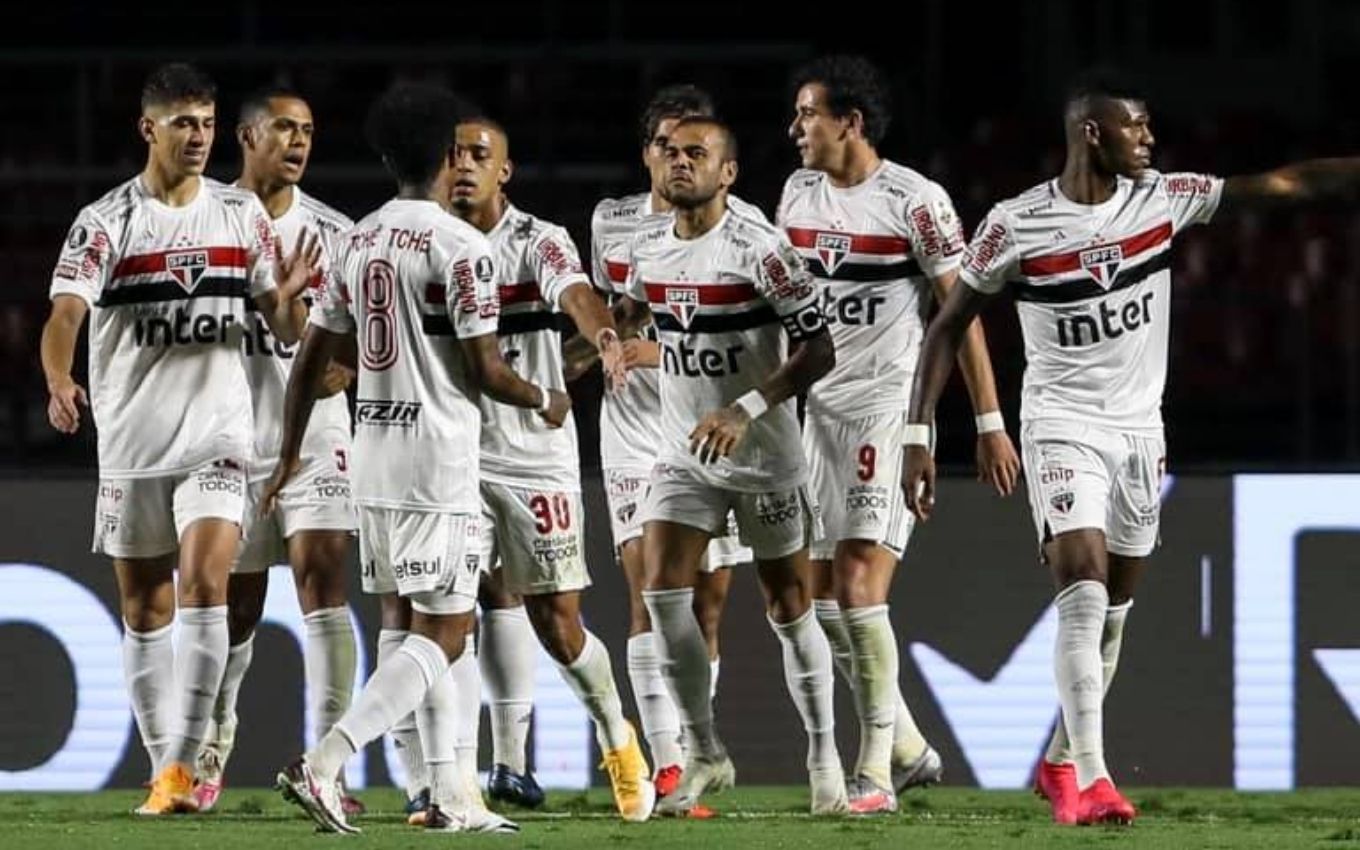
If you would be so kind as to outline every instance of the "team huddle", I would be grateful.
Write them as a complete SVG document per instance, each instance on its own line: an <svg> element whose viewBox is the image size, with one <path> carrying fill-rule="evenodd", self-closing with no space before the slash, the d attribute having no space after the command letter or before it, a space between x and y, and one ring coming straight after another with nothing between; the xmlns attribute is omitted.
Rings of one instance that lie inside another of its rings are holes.
<svg viewBox="0 0 1360 850"><path fill-rule="evenodd" d="M1102 704L1115 672L1135 586L1158 539L1172 239L1226 208L1353 193L1360 176L1356 160L1313 160L1249 178L1156 173L1146 97L1111 73L1085 75L1065 99L1067 158L1062 174L994 207L969 242L946 188L877 152L890 120L887 84L864 58L833 55L798 69L790 135L804 166L789 177L772 219L734 194L739 144L703 90L677 85L656 92L639 122L650 190L595 207L588 266L565 229L512 205L510 141L502 125L438 85L398 83L371 105L365 133L397 187L392 199L356 222L301 191L315 127L308 102L293 90L267 88L245 99L236 129L244 167L231 186L203 177L216 127L214 83L192 65L164 65L145 82L139 131L149 146L144 172L80 211L53 273L41 351L53 427L72 434L87 402L98 426L99 479L93 549L113 559L125 627L123 671L153 778L139 815L208 811L218 803L237 732L236 705L274 563L291 564L304 617L309 750L280 770L277 787L324 831L352 833L363 806L343 786L344 764L368 743L390 734L401 759L410 823L429 831L516 832L518 825L487 808L478 779L478 727L485 684L494 742L488 796L530 808L544 803L525 756L540 645L591 717L620 818L711 817L707 796L734 785L736 769L714 725L721 620L733 565L754 562L794 705L807 733L810 812L821 816L895 813L901 792L941 781L944 768L901 695L888 592L914 525L934 511L933 412L957 357L976 414L978 478L1004 497L1024 473L1041 556L1054 575L1059 623L1054 669L1062 713L1034 777L1058 824L1131 823L1136 813L1104 765ZM582 623L581 596L589 585L577 437L566 384L599 363L605 378L599 447L616 557L630 588L627 664L642 735L626 719L608 649ZM1007 435L978 313L1003 290L1015 297L1026 348L1019 456ZM377 668L354 700L355 641L346 604L344 566L356 535L364 590L382 602ZM848 772L834 741L833 688L837 670L855 695L860 751ZM89 395L71 378L78 331L89 314Z"/></svg>

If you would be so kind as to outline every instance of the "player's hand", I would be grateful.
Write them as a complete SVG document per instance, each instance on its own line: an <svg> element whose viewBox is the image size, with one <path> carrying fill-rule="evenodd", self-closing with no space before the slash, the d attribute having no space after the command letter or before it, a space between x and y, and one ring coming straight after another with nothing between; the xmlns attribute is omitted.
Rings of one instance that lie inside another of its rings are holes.
<svg viewBox="0 0 1360 850"><path fill-rule="evenodd" d="M979 434L977 440L977 480L985 484L990 484L1001 497L1009 496L1014 490L1019 476L1020 462L1013 445L1005 431L998 430Z"/></svg>
<svg viewBox="0 0 1360 850"><path fill-rule="evenodd" d="M337 360L331 359L328 363L325 370L320 378L317 393L317 398L327 398L343 392L349 387L355 376L355 372Z"/></svg>
<svg viewBox="0 0 1360 850"><path fill-rule="evenodd" d="M292 301L300 295L320 273L323 248L319 235L311 233L304 228L299 234L292 253L284 256L281 238L275 237L276 278L280 301Z"/></svg>
<svg viewBox="0 0 1360 850"><path fill-rule="evenodd" d="M52 427L62 433L71 434L77 432L80 422L79 408L83 406L88 408L89 404L86 391L68 376L60 381L49 383L48 419Z"/></svg>
<svg viewBox="0 0 1360 850"><path fill-rule="evenodd" d="M926 447L919 445L905 445L904 450L900 483L908 507L915 516L923 521L929 520L934 504L936 480L936 470L933 458Z"/></svg>
<svg viewBox="0 0 1360 850"><path fill-rule="evenodd" d="M597 341L605 382L605 390L615 394L623 389L628 379L627 373L631 367L626 360L623 346L616 332L610 328L605 328L600 332Z"/></svg>
<svg viewBox="0 0 1360 850"><path fill-rule="evenodd" d="M570 396L562 391L546 388L541 389L549 395L549 403L546 411L538 411L538 415L552 428L558 428L562 426L570 412L572 404Z"/></svg>
<svg viewBox="0 0 1360 850"><path fill-rule="evenodd" d="M277 506L277 501L281 492L298 471L301 465L300 458L295 457L287 460L280 459L271 476L266 483L261 499L258 514L262 519L272 514Z"/></svg>
<svg viewBox="0 0 1360 850"><path fill-rule="evenodd" d="M730 456L743 439L752 421L745 409L733 404L706 415L690 433L690 453L697 455L703 464L715 463L719 458Z"/></svg>
<svg viewBox="0 0 1360 850"><path fill-rule="evenodd" d="M622 342L625 363L631 368L654 368L658 366L660 361L660 347L657 342L643 338L631 338Z"/></svg>

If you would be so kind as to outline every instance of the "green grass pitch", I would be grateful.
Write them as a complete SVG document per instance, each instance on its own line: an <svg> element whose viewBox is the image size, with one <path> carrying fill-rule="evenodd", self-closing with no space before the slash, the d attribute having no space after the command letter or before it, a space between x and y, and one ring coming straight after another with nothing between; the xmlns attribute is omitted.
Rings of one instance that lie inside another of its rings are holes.
<svg viewBox="0 0 1360 850"><path fill-rule="evenodd" d="M0 848L57 848L79 850L202 848L304 850L309 847L428 848L454 841L459 848L498 847L507 850L603 850L632 846L649 850L714 850L718 848L815 848L819 850L857 850L871 848L1271 848L1304 847L1360 850L1360 790L1319 790L1274 794L1248 794L1214 790L1133 789L1130 795L1141 815L1131 828L1062 828L1049 824L1047 807L1028 793L939 788L905 794L899 815L873 818L810 818L806 813L806 788L737 788L709 801L722 815L710 821L658 820L642 825L624 824L612 817L609 793L599 788L586 794L550 793L547 812L507 812L523 826L515 836L426 835L404 825L398 792L372 789L360 793L370 812L355 821L365 833L352 837L314 835L312 825L271 790L228 788L217 812L203 816L140 820L129 813L143 793L118 791L83 794L0 793Z"/></svg>

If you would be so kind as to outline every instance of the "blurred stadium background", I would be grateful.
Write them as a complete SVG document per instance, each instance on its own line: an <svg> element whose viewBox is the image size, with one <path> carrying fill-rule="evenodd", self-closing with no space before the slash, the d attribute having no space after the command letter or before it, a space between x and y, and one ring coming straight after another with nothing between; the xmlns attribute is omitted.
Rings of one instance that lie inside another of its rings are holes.
<svg viewBox="0 0 1360 850"><path fill-rule="evenodd" d="M229 181L238 171L233 119L242 94L266 82L290 83L311 101L318 133L305 188L356 218L386 199L390 183L359 133L367 103L396 77L438 78L469 95L508 127L517 171L509 193L519 206L568 227L586 252L590 211L598 198L644 189L636 114L655 87L685 80L709 88L743 144L738 193L771 212L796 155L787 138L792 68L823 51L862 52L877 61L892 78L896 118L881 151L943 183L971 231L991 203L1056 174L1062 154L1057 98L1070 74L1097 60L1132 66L1151 82L1157 168L1232 174L1267 169L1297 158L1360 154L1353 62L1360 43L1360 5L1342 0L1298 0L1284 7L1223 0L1102 3L1059 0L982 7L940 1L766 10L713 0L674 4L540 0L481 5L392 2L345 10L242 0L199 8L42 5L43 25L0 32L4 108L0 113L0 246L8 271L0 295L0 758L0 788L84 788L141 782L145 767L122 695L111 570L86 551L95 471L93 430L66 439L48 428L37 345L55 253L77 209L142 168L145 149L133 130L141 78L160 61L191 59L218 79L220 124L210 174ZM1360 480L1344 474L1360 461L1360 207L1340 206L1223 219L1185 234L1175 252L1171 370L1165 411L1174 483L1163 520L1166 544L1139 600L1107 730L1115 772L1131 783L1266 787L1355 783L1360 756L1360 635L1349 602L1358 596ZM1037 566L1023 496L999 503L963 480L949 484L940 520L917 536L897 588L895 611L909 696L948 762L949 781L1003 788L1022 785L1054 713L1048 674L1047 578ZM741 576L728 620L719 711L744 777L763 782L801 782L801 738L752 582ZM263 783L301 741L300 659L286 624L288 581L274 582L278 615L245 689L238 783ZM621 669L627 605L609 553L594 441L599 386L589 378L578 387L576 408L588 480L595 591L586 608ZM538 768L567 786L589 781L592 762L581 715L540 713L536 730ZM1007 306L986 315L1004 406L1014 436L1023 358L1015 315ZM964 393L952 390L942 413L941 458L964 479L974 441ZM354 606L371 650L376 611L356 590ZM380 752L372 751L361 779L386 781ZM853 716L842 692L841 729L853 738ZM555 674L545 665L544 694L554 698Z"/></svg>

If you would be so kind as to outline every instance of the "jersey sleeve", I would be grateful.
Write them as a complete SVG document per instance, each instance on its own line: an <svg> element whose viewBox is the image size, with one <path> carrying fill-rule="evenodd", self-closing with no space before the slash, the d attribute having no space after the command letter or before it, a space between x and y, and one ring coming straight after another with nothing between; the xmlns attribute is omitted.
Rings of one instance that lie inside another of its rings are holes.
<svg viewBox="0 0 1360 850"><path fill-rule="evenodd" d="M60 252L50 283L49 298L64 294L75 295L91 306L96 303L111 275L113 266L112 239L100 219L89 210L82 210L70 229Z"/></svg>
<svg viewBox="0 0 1360 850"><path fill-rule="evenodd" d="M1173 232L1178 233L1189 226L1209 223L1219 204L1224 182L1221 178L1197 173L1170 173L1163 175L1163 183L1168 202Z"/></svg>
<svg viewBox="0 0 1360 850"><path fill-rule="evenodd" d="M255 297L278 287L275 278L275 266L278 259L278 237L272 221L260 200L252 194L248 201L242 206L246 239L249 296ZM292 250L291 245L284 250Z"/></svg>
<svg viewBox="0 0 1360 850"><path fill-rule="evenodd" d="M333 333L352 333L356 327L350 307L350 289L341 276L339 263L333 263L322 274L322 284L309 312L309 322Z"/></svg>
<svg viewBox="0 0 1360 850"><path fill-rule="evenodd" d="M791 188L793 184L793 176L790 176L785 182L775 211L774 224L781 229L786 228L787 220L788 205L791 199Z"/></svg>
<svg viewBox="0 0 1360 850"><path fill-rule="evenodd" d="M978 228L964 253L960 277L967 285L980 292L991 294L1001 291L1008 280L1016 274L1019 266L1019 254L1010 217L1000 206L993 208Z"/></svg>
<svg viewBox="0 0 1360 850"><path fill-rule="evenodd" d="M592 214L591 227L590 258L591 266L590 270L592 283L598 291L607 295L613 295L616 291L614 282L610 276L606 254L607 250L601 211L604 202L600 203Z"/></svg>
<svg viewBox="0 0 1360 850"><path fill-rule="evenodd" d="M447 311L458 339L469 339L496 332L500 314L499 290L495 282L494 266L489 242L480 236L468 241L465 250L456 255L448 267L446 286Z"/></svg>
<svg viewBox="0 0 1360 850"><path fill-rule="evenodd" d="M907 209L906 218L907 235L915 257L923 272L931 278L938 278L959 268L965 248L965 240L960 220L946 191L938 184L930 181Z"/></svg>
<svg viewBox="0 0 1360 850"><path fill-rule="evenodd" d="M754 274L756 288L780 318L791 340L801 341L825 329L825 319L820 308L820 302L815 281L802 259L785 236L776 232L762 247Z"/></svg>
<svg viewBox="0 0 1360 850"><path fill-rule="evenodd" d="M633 237L629 240L626 260L627 272L621 288L626 296L645 305L650 304L646 291L645 284L640 275L638 259L638 232L635 232Z"/></svg>
<svg viewBox="0 0 1360 850"><path fill-rule="evenodd" d="M555 309L560 309L560 299L565 290L575 284L590 284L590 279L585 274L578 250L567 232L559 227L547 227L535 239L531 249L531 260L543 299Z"/></svg>

